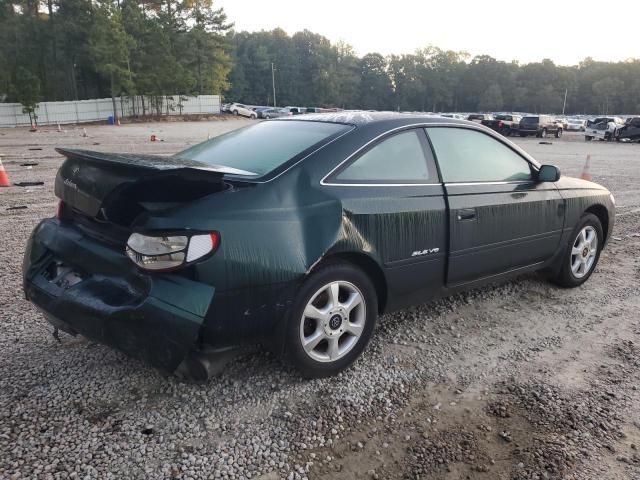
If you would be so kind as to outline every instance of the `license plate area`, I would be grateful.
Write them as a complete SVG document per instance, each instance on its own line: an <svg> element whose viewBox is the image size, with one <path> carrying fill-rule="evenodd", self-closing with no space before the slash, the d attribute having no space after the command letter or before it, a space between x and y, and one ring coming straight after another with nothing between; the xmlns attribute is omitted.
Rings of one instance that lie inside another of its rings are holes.
<svg viewBox="0 0 640 480"><path fill-rule="evenodd" d="M55 260L48 264L46 268L43 270L42 275L45 280L61 289L66 290L82 282L86 277L86 275L61 261Z"/></svg>

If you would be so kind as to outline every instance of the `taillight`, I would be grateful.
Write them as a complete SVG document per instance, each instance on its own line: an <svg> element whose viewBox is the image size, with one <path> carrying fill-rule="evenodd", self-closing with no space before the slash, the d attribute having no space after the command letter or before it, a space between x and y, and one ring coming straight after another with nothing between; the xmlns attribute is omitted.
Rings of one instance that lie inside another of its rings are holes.
<svg viewBox="0 0 640 480"><path fill-rule="evenodd" d="M56 211L56 218L60 220L61 219L63 218L64 214L65 205L63 201L61 199L58 203Z"/></svg>
<svg viewBox="0 0 640 480"><path fill-rule="evenodd" d="M500 129L501 128L505 125L504 124L501 120L498 125Z"/></svg>
<svg viewBox="0 0 640 480"><path fill-rule="evenodd" d="M215 252L220 244L220 236L216 231L211 233L190 235L186 234L181 235L151 236L138 233L133 233L127 241L126 254L136 265L143 269L156 271L171 270L193 262Z"/></svg>

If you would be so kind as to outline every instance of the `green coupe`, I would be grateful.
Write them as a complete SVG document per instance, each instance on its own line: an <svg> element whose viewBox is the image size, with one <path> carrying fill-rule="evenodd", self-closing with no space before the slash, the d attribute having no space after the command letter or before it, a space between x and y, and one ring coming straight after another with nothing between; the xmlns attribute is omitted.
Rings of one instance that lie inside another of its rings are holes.
<svg viewBox="0 0 640 480"><path fill-rule="evenodd" d="M58 173L54 190L60 201L57 217L43 220L31 235L24 261L24 287L27 296L55 327L111 346L169 372L184 362L197 363L203 352L260 342L284 357L308 377L332 375L349 366L365 350L379 314L538 269L562 287L575 287L589 279L614 225L614 198L605 188L589 181L561 177L557 167L539 164L513 143L480 124L448 118L387 113L343 112L265 121L217 137L170 157L58 149L67 158Z"/></svg>

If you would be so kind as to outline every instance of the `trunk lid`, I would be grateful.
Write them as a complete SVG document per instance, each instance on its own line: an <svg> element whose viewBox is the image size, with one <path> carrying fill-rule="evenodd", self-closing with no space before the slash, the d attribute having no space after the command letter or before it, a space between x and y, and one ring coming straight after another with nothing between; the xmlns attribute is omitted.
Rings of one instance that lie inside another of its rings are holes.
<svg viewBox="0 0 640 480"><path fill-rule="evenodd" d="M104 222L113 223L123 227L129 227L138 216L146 211L157 211L167 209L226 189L231 186L223 180L224 175L239 172L231 168L206 165L199 162L155 155L106 153L84 150L58 148L55 150L68 158L59 169L55 182L55 194L68 206L86 216Z"/></svg>

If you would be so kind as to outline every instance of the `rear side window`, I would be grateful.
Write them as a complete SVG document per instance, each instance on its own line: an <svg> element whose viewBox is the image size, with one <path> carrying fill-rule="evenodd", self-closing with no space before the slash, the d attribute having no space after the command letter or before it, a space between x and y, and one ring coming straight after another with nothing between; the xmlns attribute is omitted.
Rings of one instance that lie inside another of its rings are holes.
<svg viewBox="0 0 640 480"><path fill-rule="evenodd" d="M212 166L224 166L244 171L248 176L263 176L275 170L306 150L317 147L352 128L345 124L301 121L271 121L263 122L227 133L189 148L175 155L174 160L186 159Z"/></svg>
<svg viewBox="0 0 640 480"><path fill-rule="evenodd" d="M470 129L432 127L426 129L434 149L444 182L485 182L508 181L527 181L532 179L530 164L521 156L499 141L484 133Z"/></svg>
<svg viewBox="0 0 640 480"><path fill-rule="evenodd" d="M428 166L426 155L428 151L422 130L409 130L385 139L368 150L336 175L334 179L343 183L355 182L360 183L425 183L437 176L435 172L431 172Z"/></svg>

